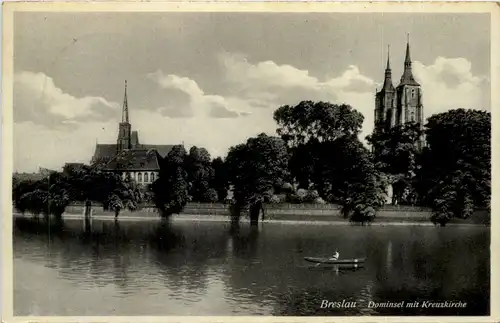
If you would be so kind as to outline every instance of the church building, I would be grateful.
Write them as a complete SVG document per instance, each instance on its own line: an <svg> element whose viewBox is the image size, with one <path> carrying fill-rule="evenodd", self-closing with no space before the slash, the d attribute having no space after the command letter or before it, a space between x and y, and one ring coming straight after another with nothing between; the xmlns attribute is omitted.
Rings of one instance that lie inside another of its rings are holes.
<svg viewBox="0 0 500 323"><path fill-rule="evenodd" d="M100 164L104 165L102 170L119 173L124 178L128 176L140 184L146 185L152 183L158 176L160 168L160 161L167 156L174 145L162 145L140 144L138 131L132 131L132 127L129 121L129 113L127 93L127 83L125 80L125 90L122 114L122 119L119 125L117 140L117 144L96 144L95 152L91 162L93 164Z"/></svg>
<svg viewBox="0 0 500 323"><path fill-rule="evenodd" d="M401 77L399 85L395 88L392 82L392 73L390 63L390 56L388 52L387 65L385 71L385 79L382 89L376 93L375 106L375 129L378 131L384 131L396 126L411 122L419 123L423 127L424 119L422 93L422 89L420 85L414 78L412 71L412 64L410 54L410 46L408 41L406 49L406 55L404 63L404 71ZM423 135L417 143L418 149L422 149L424 145Z"/></svg>

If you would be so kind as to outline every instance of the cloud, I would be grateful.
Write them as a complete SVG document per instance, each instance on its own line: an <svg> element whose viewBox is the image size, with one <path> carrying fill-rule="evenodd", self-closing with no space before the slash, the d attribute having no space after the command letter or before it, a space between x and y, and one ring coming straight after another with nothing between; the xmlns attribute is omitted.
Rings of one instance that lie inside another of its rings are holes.
<svg viewBox="0 0 500 323"><path fill-rule="evenodd" d="M159 86L166 91L165 96L170 98L170 102L158 109L162 115L173 118L191 118L195 116L202 116L214 118L236 118L241 116L245 116L249 113L237 111L229 107L228 101L223 96L217 95L207 95L194 80L188 78L170 74L165 74L160 70L153 73L149 73L147 77L155 82ZM174 103L171 98L180 92L184 94L184 100L178 101Z"/></svg>
<svg viewBox="0 0 500 323"><path fill-rule="evenodd" d="M351 64L343 73L340 77L334 78L330 80L325 83L329 88L341 90L345 92L360 92L358 93L372 92L376 84L373 80L366 76L362 75L358 67Z"/></svg>
<svg viewBox="0 0 500 323"><path fill-rule="evenodd" d="M286 104L294 105L303 100L326 101L339 104L344 103L348 104L363 114L365 118L363 127L362 138L371 132L373 120L375 82L367 76L363 75L357 66L351 65L334 77L322 79L311 75L308 71L298 69L290 65L280 65L271 61L250 63L244 55L224 53L219 55L219 61L224 69L225 81L229 90L242 101L244 101L250 111L258 109L268 109L272 112L280 106Z"/></svg>
<svg viewBox="0 0 500 323"><path fill-rule="evenodd" d="M422 87L423 91L424 112L426 119L434 114L444 112L451 109L460 109L458 108L490 110L490 83L487 77L473 75L471 62L464 58L450 58L438 57L432 65L426 66L419 62L414 62L413 67L415 77Z"/></svg>
<svg viewBox="0 0 500 323"><path fill-rule="evenodd" d="M57 127L48 127L44 124L40 124L33 121L27 121L20 123L15 123L13 130L14 171L37 171L39 167L43 167L53 169L60 169L67 162L78 162L89 163L95 148L95 144L97 140L101 143L115 143L118 129L118 125L115 121L101 122L83 122L71 125L71 132L67 128Z"/></svg>
<svg viewBox="0 0 500 323"><path fill-rule="evenodd" d="M225 68L225 75L228 81L235 84L239 84L243 88L247 88L251 87L263 89L270 88L291 88L295 87L304 88L313 88L317 86L317 79L309 75L308 71L297 69L290 65L278 65L271 61L259 62L255 64L249 63L244 55L225 53L219 55L219 60Z"/></svg>
<svg viewBox="0 0 500 323"><path fill-rule="evenodd" d="M50 77L42 73L35 73L27 71L22 71L14 74L14 96L13 101L15 122L24 122L29 121L46 126L59 127L67 127L79 121L100 120L109 120L116 116L119 106L117 103L111 102L101 97L87 96L79 98L73 96L65 92L55 85L54 80Z"/></svg>
<svg viewBox="0 0 500 323"><path fill-rule="evenodd" d="M334 77L321 79L312 75L306 70L302 70L288 64L280 65L272 61L267 61L252 63L242 54L223 53L218 55L219 61L224 70L225 83L228 93L246 102L250 109L261 108L274 110L285 104L296 104L303 100L324 101L336 103L348 103L365 114L368 109L372 109L373 103L367 106L353 106L360 101L355 99L354 103L343 100L352 94L358 94L362 97L367 93L372 93L375 89L375 84L373 80L362 74L358 67L353 65L349 66L343 71Z"/></svg>

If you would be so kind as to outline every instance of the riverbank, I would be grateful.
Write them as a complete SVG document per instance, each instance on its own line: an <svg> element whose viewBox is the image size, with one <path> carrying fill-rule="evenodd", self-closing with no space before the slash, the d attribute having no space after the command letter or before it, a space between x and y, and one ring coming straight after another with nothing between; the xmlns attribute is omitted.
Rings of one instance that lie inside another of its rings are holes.
<svg viewBox="0 0 500 323"><path fill-rule="evenodd" d="M320 225L351 226L357 226L362 224L349 222L348 220L341 218L337 218L333 220L320 220L294 219L291 218L287 219L266 219L263 221L259 221L260 224L271 223L283 224ZM411 221L400 219L398 220L386 218L378 219L367 225L374 226L436 226L427 219L419 221ZM211 216L191 214L181 214L179 215L172 215L171 220L176 221L209 222L230 222L229 216ZM135 215L132 213L125 213L118 216L118 221L161 221L160 216L149 216ZM454 219L447 224L447 226L489 226L484 224L470 223ZM93 215L92 219L96 220L115 221L114 215L106 215L100 214L98 215ZM62 218L69 219L83 219L83 214L64 214ZM25 215L18 213L14 213L14 217L34 217L30 215ZM240 223L250 223L249 219L245 217L241 217Z"/></svg>
<svg viewBox="0 0 500 323"><path fill-rule="evenodd" d="M265 205L265 215L266 221L288 222L299 223L324 223L345 224L349 222L340 215L340 206L332 204L321 205L317 204L284 204L273 204ZM429 208L419 207L413 206L387 205L377 211L376 218L374 223L388 223L431 224L430 219L432 212ZM188 203L180 215L173 215L173 218L184 219L194 219L198 221L229 221L229 214L227 205L216 203ZM458 219L452 219L449 223L465 224L490 225L490 210L478 210L469 218L464 220ZM120 218L131 217L140 220L144 218L159 218L155 208L149 206L147 207L142 207L134 213L124 209L120 214ZM102 216L113 217L112 211L104 211L102 207L98 205L92 207L94 216ZM66 208L66 214L70 214L79 215L83 214L83 205L71 205ZM244 216L241 221L246 221Z"/></svg>

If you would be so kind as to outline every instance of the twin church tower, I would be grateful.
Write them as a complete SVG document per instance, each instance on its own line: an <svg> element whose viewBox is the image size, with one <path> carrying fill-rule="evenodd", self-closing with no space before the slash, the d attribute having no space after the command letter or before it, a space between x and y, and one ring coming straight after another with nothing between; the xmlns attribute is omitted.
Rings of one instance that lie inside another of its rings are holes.
<svg viewBox="0 0 500 323"><path fill-rule="evenodd" d="M406 50L406 54L404 64L404 71L401 77L399 85L395 88L392 82L392 73L390 63L390 57L388 53L384 84L381 90L376 93L375 106L375 129L378 131L385 131L395 126L402 125L408 122L414 122L423 126L424 122L423 104L422 97L422 89L420 85L414 78L412 71L412 64L410 54L410 46L408 40ZM423 135L417 143L418 149L422 149L424 145Z"/></svg>

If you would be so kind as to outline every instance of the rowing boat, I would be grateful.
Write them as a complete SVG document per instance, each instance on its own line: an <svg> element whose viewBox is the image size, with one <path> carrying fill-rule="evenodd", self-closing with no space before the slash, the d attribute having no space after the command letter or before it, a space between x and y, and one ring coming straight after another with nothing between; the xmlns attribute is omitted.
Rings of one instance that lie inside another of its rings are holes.
<svg viewBox="0 0 500 323"><path fill-rule="evenodd" d="M309 262L327 264L353 264L362 263L366 260L364 259L366 258L343 259L334 260L330 258L320 257L304 257L305 260Z"/></svg>

